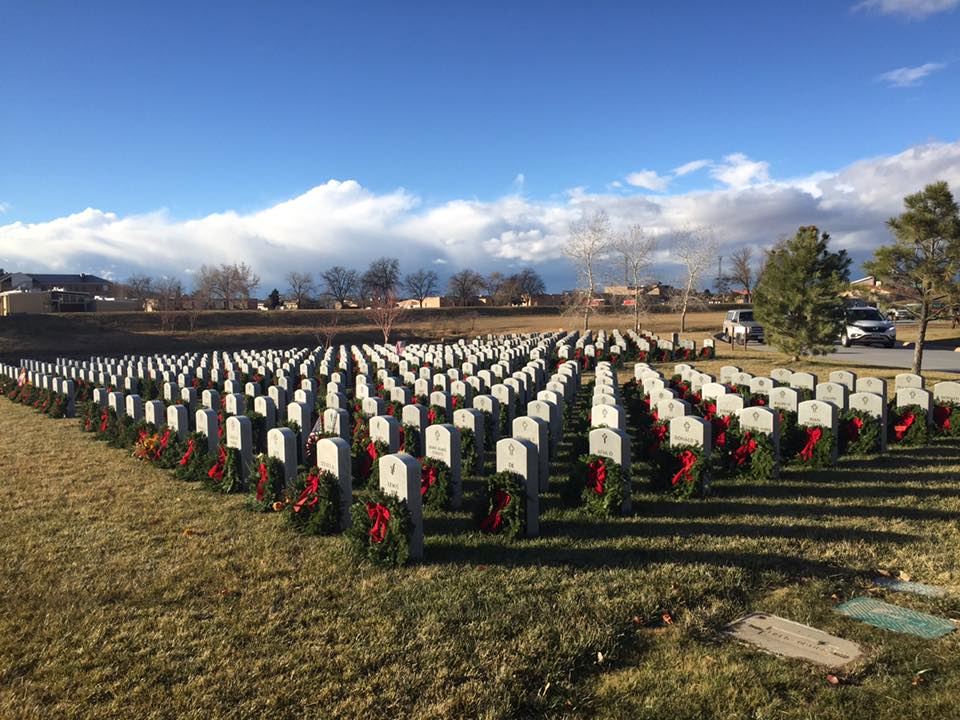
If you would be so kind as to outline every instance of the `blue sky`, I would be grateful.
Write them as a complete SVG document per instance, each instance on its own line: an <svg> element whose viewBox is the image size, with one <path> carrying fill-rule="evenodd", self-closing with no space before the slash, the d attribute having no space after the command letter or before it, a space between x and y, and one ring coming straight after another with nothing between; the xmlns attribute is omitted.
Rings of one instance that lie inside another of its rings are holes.
<svg viewBox="0 0 960 720"><path fill-rule="evenodd" d="M637 3L259 3L1 2L0 32L0 263L24 263L15 245L48 246L104 271L123 274L137 263L110 253L115 236L63 238L75 230L65 219L92 208L81 223L155 220L159 240L217 212L253 217L335 181L354 181L372 202L401 196L403 226L425 222L433 211L473 203L492 208L516 196L541 213L571 208L571 196L642 201L645 195L669 201L697 192L742 193L764 182L815 178L936 142L948 151L934 166L940 176L957 168L952 154L960 126L960 9L957 0L834 0L802 3L741 2ZM530 227L502 214L471 241L460 236L461 226L415 236L385 228L399 242L488 243L506 232L529 233ZM332 229L315 237L320 265L353 235ZM539 257L507 249L500 243L488 254L506 263L535 262ZM211 232L190 241L209 244L211 257L224 258L224 236ZM61 221L55 242L24 230ZM712 162L682 176L670 171L699 160ZM165 260L173 273L192 269L175 255ZM720 222L724 242L760 242L761 238L728 237ZM424 262L452 259L424 249ZM556 228L541 231L540 239L558 238ZM545 245L542 262L558 259ZM41 251L33 261L53 267Z"/></svg>

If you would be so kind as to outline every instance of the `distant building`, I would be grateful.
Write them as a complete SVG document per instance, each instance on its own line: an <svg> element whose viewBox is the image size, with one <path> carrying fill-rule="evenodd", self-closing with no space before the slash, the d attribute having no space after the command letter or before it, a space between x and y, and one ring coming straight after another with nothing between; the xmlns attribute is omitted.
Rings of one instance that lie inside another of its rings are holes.
<svg viewBox="0 0 960 720"><path fill-rule="evenodd" d="M14 272L0 276L0 291L16 290L29 291L50 291L57 290L71 292L86 293L90 295L111 295L113 288L113 282L94 275L83 274L43 274Z"/></svg>
<svg viewBox="0 0 960 720"><path fill-rule="evenodd" d="M521 306L526 307L558 307L563 305L564 301L564 294L538 294L536 295L523 295Z"/></svg>
<svg viewBox="0 0 960 720"><path fill-rule="evenodd" d="M397 306L405 309L434 308L443 308L456 306L456 304L453 298L445 296L430 296L423 299L422 306L419 300L413 298L405 299L397 302ZM476 302L470 302L472 306Z"/></svg>

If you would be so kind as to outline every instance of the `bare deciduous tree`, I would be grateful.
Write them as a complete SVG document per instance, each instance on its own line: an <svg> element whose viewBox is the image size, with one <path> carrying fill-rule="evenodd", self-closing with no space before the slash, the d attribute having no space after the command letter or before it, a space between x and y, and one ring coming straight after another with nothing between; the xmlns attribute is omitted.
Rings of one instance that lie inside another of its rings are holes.
<svg viewBox="0 0 960 720"><path fill-rule="evenodd" d="M698 287L704 274L716 259L718 246L711 228L686 228L673 232L670 241L670 252L676 262L682 266L684 271L682 289L675 299L674 306L680 314L680 332L686 332L686 319L688 311L692 305L698 302Z"/></svg>
<svg viewBox="0 0 960 720"><path fill-rule="evenodd" d="M333 342L339 331L340 315L340 311L334 311L330 313L324 311L320 315L315 323L314 329L318 344L326 350L332 346Z"/></svg>
<svg viewBox="0 0 960 720"><path fill-rule="evenodd" d="M285 278L288 285L288 292L290 299L296 302L298 308L302 308L305 303L310 300L316 290L316 286L311 273L294 271L288 273Z"/></svg>
<svg viewBox="0 0 960 720"><path fill-rule="evenodd" d="M732 253L730 257L732 266L729 279L738 284L745 290L747 295L746 300L750 302L753 289L753 269L751 265L753 252L751 246L743 246Z"/></svg>
<svg viewBox="0 0 960 720"><path fill-rule="evenodd" d="M153 279L145 274L135 274L127 278L122 285L125 296L131 299L145 300L151 296Z"/></svg>
<svg viewBox="0 0 960 720"><path fill-rule="evenodd" d="M404 280L404 287L411 297L419 302L419 305L422 309L424 299L429 296L433 295L436 291L439 280L437 273L432 270L422 269L413 273L407 274Z"/></svg>
<svg viewBox="0 0 960 720"><path fill-rule="evenodd" d="M571 309L583 312L584 330L588 330L599 278L600 264L610 247L610 221L605 211L599 209L589 217L585 215L569 225L569 237L563 249L564 254L574 263L578 277L579 290Z"/></svg>
<svg viewBox="0 0 960 720"><path fill-rule="evenodd" d="M465 306L474 298L478 296L484 287L484 278L477 272L469 269L465 269L451 276L448 285L448 291L457 301L458 305Z"/></svg>
<svg viewBox="0 0 960 720"><path fill-rule="evenodd" d="M360 278L357 271L348 269L341 266L334 266L321 275L325 285L327 293L338 303L342 306L346 301L354 297L359 290Z"/></svg>
<svg viewBox="0 0 960 720"><path fill-rule="evenodd" d="M197 273L195 281L195 291L198 296L207 300L207 302L220 301L225 309L231 309L238 306L244 309L253 292L260 285L260 278L247 263L222 264L218 267L209 267L203 264Z"/></svg>
<svg viewBox="0 0 960 720"><path fill-rule="evenodd" d="M616 235L611 244L614 260L618 268L622 265L628 292L632 293L635 331L639 332L641 314L646 307L642 284L648 271L657 244L655 236L647 233L641 225L632 225L627 230Z"/></svg>
<svg viewBox="0 0 960 720"><path fill-rule="evenodd" d="M375 299L368 311L368 316L375 326L383 332L384 344L388 343L392 332L395 327L405 315L405 310L399 306L395 295L389 293L384 297L379 299Z"/></svg>

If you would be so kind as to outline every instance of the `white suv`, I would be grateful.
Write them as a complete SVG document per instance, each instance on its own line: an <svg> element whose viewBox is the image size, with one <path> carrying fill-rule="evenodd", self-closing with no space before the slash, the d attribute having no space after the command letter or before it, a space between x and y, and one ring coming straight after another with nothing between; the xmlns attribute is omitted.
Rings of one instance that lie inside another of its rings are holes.
<svg viewBox="0 0 960 720"><path fill-rule="evenodd" d="M889 348L894 346L896 339L896 324L884 317L875 307L855 307L846 309L844 327L840 339L842 346L848 347L856 343L863 344L877 343Z"/></svg>
<svg viewBox="0 0 960 720"><path fill-rule="evenodd" d="M738 339L744 337L753 342L764 342L764 328L754 320L754 316L752 308L743 310L732 310L728 311L724 320L722 329L724 337Z"/></svg>

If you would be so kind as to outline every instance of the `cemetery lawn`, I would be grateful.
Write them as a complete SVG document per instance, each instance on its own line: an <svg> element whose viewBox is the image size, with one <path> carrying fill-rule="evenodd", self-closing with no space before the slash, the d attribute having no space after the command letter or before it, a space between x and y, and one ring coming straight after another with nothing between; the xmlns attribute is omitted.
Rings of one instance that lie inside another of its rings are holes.
<svg viewBox="0 0 960 720"><path fill-rule="evenodd" d="M633 517L597 520L564 505L558 492L572 450L567 443L552 468L553 488L543 501L540 539L510 543L476 533L469 511L427 515L425 563L402 570L381 570L352 561L339 537L301 537L275 516L246 512L241 497L212 494L96 442L71 420L50 420L0 398L0 473L6 488L0 529L0 718L150 717L155 718L341 717L426 718L867 718L960 718L960 633L929 641L876 629L834 613L836 603L864 594L952 619L960 618L960 445L947 441L878 458L845 458L834 471L788 472L777 483L717 482L712 499L682 501L651 493L642 479L635 482ZM754 610L777 614L860 643L866 655L828 681L826 668L765 655L722 639L723 625ZM871 582L879 570L949 589L947 598L933 599L879 590ZM696 365L713 374L732 357L747 371L767 373L782 357L721 349L723 360ZM828 362L790 364L826 376ZM859 371L890 378L897 370ZM467 494L477 492L478 480L466 481Z"/></svg>

